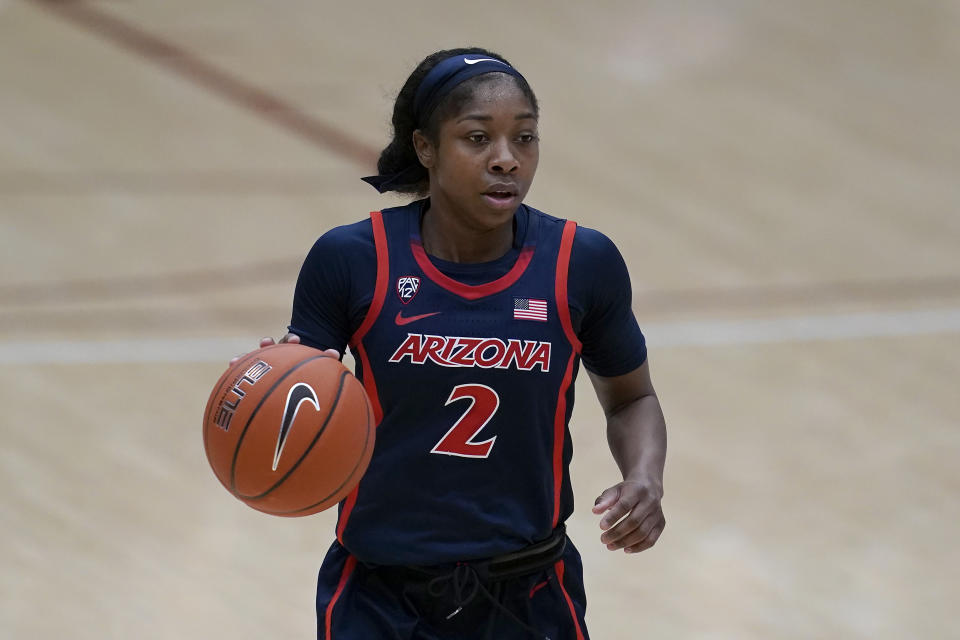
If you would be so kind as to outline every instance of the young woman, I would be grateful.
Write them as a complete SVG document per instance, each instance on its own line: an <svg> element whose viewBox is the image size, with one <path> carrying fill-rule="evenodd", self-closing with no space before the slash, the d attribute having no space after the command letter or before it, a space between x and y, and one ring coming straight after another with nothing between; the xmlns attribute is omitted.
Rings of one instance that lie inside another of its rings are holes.
<svg viewBox="0 0 960 640"><path fill-rule="evenodd" d="M582 358L607 418L607 440L624 479L600 494L594 506L607 548L632 553L652 547L666 524L660 505L666 444L664 419L650 379L644 338L632 313L629 275L616 246L599 232L549 216L523 203L538 165L538 102L526 80L501 55L474 48L435 52L421 62L400 90L393 113L394 137L378 161L379 176L364 179L380 190L423 196L408 205L376 212L364 221L328 231L313 246L299 275L287 340L341 353L349 344L378 419L377 442L371 465L357 488L340 506L336 538L321 567L317 595L318 637L336 640L518 638L587 639L580 556L564 532L564 522L574 509L568 467L572 452L568 428L577 369Z"/></svg>

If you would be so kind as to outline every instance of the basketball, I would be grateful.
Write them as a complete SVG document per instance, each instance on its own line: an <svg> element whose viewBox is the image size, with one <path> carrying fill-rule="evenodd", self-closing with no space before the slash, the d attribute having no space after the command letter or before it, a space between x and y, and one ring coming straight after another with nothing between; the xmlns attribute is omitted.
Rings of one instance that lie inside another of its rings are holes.
<svg viewBox="0 0 960 640"><path fill-rule="evenodd" d="M356 486L368 466L374 446L374 420L371 406L361 383L335 358L316 349L297 344L276 344L246 354L220 377L208 399L203 420L203 440L207 458L217 478L233 495L254 509L276 516L296 517L317 513L337 504Z"/></svg>

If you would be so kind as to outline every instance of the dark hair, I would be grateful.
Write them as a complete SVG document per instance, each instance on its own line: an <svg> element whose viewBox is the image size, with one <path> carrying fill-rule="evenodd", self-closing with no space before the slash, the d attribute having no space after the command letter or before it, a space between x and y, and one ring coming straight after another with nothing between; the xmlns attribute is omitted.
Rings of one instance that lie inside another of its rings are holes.
<svg viewBox="0 0 960 640"><path fill-rule="evenodd" d="M423 171L411 171L409 179L389 187L390 191L421 196L427 195L429 187L428 172L420 163L413 144L413 132L418 128L433 142L437 142L441 123L459 112L473 98L478 87L491 80L492 74L479 75L465 81L443 98L422 126L418 127L413 114L414 97L421 82L433 67L443 60L456 55L477 54L497 59L510 64L503 56L481 48L472 47L437 51L422 60L407 79L396 99L392 116L393 138L381 153L377 165L379 175L393 174L417 166ZM522 92L530 102L535 115L539 115L539 106L534 92L523 78L511 76Z"/></svg>

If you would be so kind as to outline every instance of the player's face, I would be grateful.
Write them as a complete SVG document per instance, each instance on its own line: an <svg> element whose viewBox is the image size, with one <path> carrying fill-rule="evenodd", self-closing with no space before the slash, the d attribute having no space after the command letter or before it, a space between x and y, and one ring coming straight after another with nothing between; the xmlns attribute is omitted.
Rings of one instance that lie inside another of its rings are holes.
<svg viewBox="0 0 960 640"><path fill-rule="evenodd" d="M468 226L478 231L489 230L509 223L530 188L539 161L539 142L536 118L532 106L511 77L480 83L473 99L457 115L441 123L430 171L430 187L431 205L456 215Z"/></svg>

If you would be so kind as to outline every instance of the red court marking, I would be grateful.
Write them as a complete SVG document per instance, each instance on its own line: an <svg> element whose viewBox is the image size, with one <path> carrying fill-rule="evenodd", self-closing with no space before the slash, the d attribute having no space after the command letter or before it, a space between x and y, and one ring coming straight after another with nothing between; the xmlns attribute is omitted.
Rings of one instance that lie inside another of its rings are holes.
<svg viewBox="0 0 960 640"><path fill-rule="evenodd" d="M184 49L121 19L99 10L83 2L68 0L31 0L36 4L53 12L94 34L180 76L242 108L295 134L300 137L365 167L375 166L378 155L378 151L344 133L336 127L305 114L290 103L215 66Z"/></svg>
<svg viewBox="0 0 960 640"><path fill-rule="evenodd" d="M78 0L31 0L36 4L53 12L94 34L173 72L188 80L325 149L338 153L364 167L375 166L378 151L343 133L339 129L307 115L265 90L251 85L155 35L91 7ZM683 312L711 312L747 309L752 310L822 304L938 299L956 296L960 291L960 280L951 275L872 281L852 281L747 285L743 287L652 291L634 290L634 306L648 311ZM14 176L5 182L0 175L0 186L13 192L30 187L22 185L20 177Z"/></svg>
<svg viewBox="0 0 960 640"><path fill-rule="evenodd" d="M168 197L184 195L227 194L237 196L260 194L278 194L314 195L328 193L342 185L344 178L335 171L271 169L174 169L154 170L80 168L66 171L52 170L0 170L0 195L27 196L70 196L101 193L107 191Z"/></svg>

